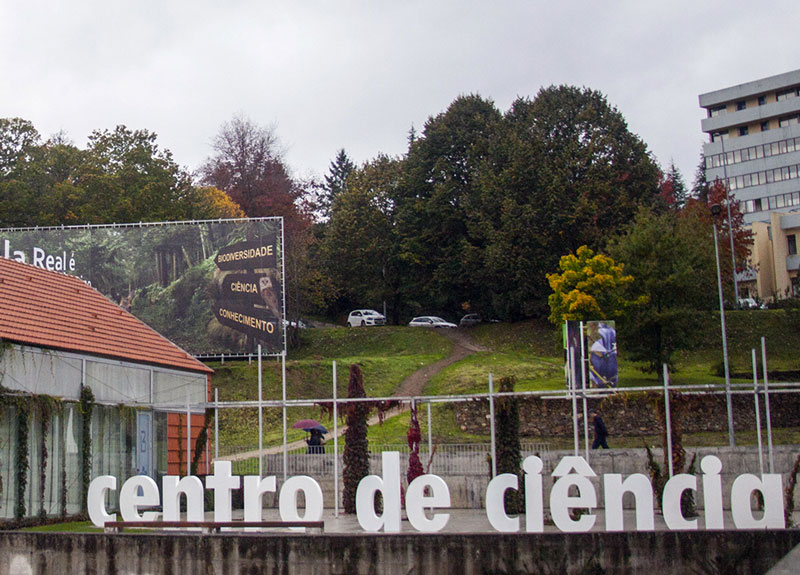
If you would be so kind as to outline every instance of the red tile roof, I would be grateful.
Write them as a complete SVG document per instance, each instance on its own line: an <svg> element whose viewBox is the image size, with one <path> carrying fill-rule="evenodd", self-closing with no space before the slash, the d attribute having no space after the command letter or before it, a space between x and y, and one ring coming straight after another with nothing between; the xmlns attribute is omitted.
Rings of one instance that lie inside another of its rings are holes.
<svg viewBox="0 0 800 575"><path fill-rule="evenodd" d="M22 344L89 354L197 372L214 373L211 369L76 277L49 271L0 257L0 339Z"/></svg>

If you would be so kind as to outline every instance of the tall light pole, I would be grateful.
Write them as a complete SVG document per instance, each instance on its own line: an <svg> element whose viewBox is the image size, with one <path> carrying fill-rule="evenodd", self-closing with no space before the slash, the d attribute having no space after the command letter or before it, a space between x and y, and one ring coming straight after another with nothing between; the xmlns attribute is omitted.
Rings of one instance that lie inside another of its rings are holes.
<svg viewBox="0 0 800 575"><path fill-rule="evenodd" d="M731 254L732 264L732 272L734 288L734 307L738 307L739 292L738 291L738 283L736 275L736 265L734 247L733 226L731 212L731 204L729 196L729 183L727 175L727 157L725 152L724 139L721 133L718 132L721 144L722 156L723 175L725 190L725 197L727 210L727 214L729 226L729 234Z"/></svg>
<svg viewBox="0 0 800 575"><path fill-rule="evenodd" d="M723 352L725 383L727 416L729 440L730 447L735 447L735 442L732 407L730 379L728 351L727 346L726 328L724 304L724 300L722 287L716 222L718 217L721 212L721 208L718 204L714 204L711 208L713 219L713 230L717 278L719 299Z"/></svg>

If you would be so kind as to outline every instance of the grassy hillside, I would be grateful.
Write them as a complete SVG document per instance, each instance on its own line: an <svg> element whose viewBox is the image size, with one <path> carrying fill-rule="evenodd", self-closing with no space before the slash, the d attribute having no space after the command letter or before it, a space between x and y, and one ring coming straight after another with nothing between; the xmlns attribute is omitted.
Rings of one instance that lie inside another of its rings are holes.
<svg viewBox="0 0 800 575"><path fill-rule="evenodd" d="M302 330L300 348L290 352L287 359L287 398L292 399L326 399L331 397L332 361L336 359L338 367L337 389L340 397L346 397L349 365L355 362L361 366L368 395L373 397L390 396L402 380L416 370L449 355L453 343L439 332L416 328L386 326L373 328L330 328ZM470 337L490 351L474 354L444 369L430 381L424 392L429 395L487 392L489 372L497 379L510 374L517 378L517 390L564 388L560 331L544 321L527 321L518 323L485 324L469 330ZM732 371L750 381L750 349L756 347L760 360L760 337L766 337L770 371L800 372L800 313L780 310L732 311L726 314ZM722 354L718 314L707 318L699 347L677 355L677 370L671 374L675 383L721 383ZM255 362L229 362L209 364L217 372L213 379L221 401L257 400L257 372ZM255 409L223 410L220 420L222 445L252 446L257 444L257 417ZM619 336L621 386L657 385L657 375L642 373L639 365L625 360L625 335L622 331ZM479 437L467 437L455 427L449 406L438 405L433 408L435 432L440 441L469 441L486 439ZM370 430L370 441L384 443L404 443L409 416L403 415ZM272 359L264 363L264 399L272 400L281 398L280 362ZM265 444L278 444L281 439L281 409L264 409ZM329 420L321 415L319 407L289 409L288 422L307 417L317 418L327 425ZM289 440L303 438L303 431L291 431ZM427 413L421 413L420 420L425 434Z"/></svg>

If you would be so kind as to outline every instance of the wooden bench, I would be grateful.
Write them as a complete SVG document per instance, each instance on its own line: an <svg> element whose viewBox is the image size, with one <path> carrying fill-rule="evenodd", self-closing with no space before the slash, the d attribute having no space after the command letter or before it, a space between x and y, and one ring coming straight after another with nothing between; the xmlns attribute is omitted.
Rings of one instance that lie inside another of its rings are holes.
<svg viewBox="0 0 800 575"><path fill-rule="evenodd" d="M201 529L203 533L219 533L222 528L241 530L249 528L264 529L295 528L317 529L321 532L324 531L324 521L231 521L227 522L205 521L109 521L104 524L104 531L123 533L125 528L166 529Z"/></svg>

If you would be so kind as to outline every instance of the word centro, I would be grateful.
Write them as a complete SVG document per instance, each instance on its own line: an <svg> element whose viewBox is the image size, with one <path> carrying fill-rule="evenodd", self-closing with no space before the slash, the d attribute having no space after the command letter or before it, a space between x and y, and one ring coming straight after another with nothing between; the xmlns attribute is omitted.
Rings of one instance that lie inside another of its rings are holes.
<svg viewBox="0 0 800 575"><path fill-rule="evenodd" d="M597 492L590 478L597 476L582 456L568 456L563 458L553 471L554 482L549 495L549 508L553 523L564 533L586 532L594 527L597 517L590 512L598 503ZM525 517L506 514L504 503L506 492L520 490L518 475L500 474L489 482L485 495L486 515L493 528L504 533L520 532L524 520L524 532L539 533L544 531L543 461L532 455L523 461ZM366 532L401 532L401 479L400 456L399 452L384 452L382 456L383 476L371 475L360 480L356 494L356 513L359 524ZM730 496L733 521L737 529L785 529L782 478L780 474L742 474L733 481ZM232 521L231 491L239 488L242 478L244 491L244 521L262 521L262 495L276 491L276 477L232 476L230 461L216 461L213 475L206 476L206 488L214 490L214 522ZM612 532L623 531L623 496L628 492L634 496L636 531L654 531L654 496L650 479L642 474L631 474L624 481L621 474L605 474L602 479L605 505L605 530ZM405 510L410 525L419 532L438 533L447 525L450 515L435 510L450 508L450 489L441 477L429 474L418 477L409 484L405 494ZM279 515L283 521L321 521L323 513L323 497L320 485L310 476L293 476L282 484L279 496ZM163 499L162 512L164 521L180 521L180 495L186 496L186 521L202 521L204 517L204 487L198 477L165 476L162 481ZM139 508L159 506L159 492L155 481L147 476L134 476L125 481L119 493L119 509L124 521L156 521L158 511L139 512ZM700 479L705 509L704 529L724 530L721 464L720 458L710 455L702 458ZM683 517L680 503L682 494L687 490L698 491L698 476L678 473L666 482L662 498L663 519L669 530L699 530L699 519ZM88 492L88 510L91 521L99 527L117 518L105 509L106 492L116 490L117 480L112 476L99 476L91 482ZM754 492L761 492L764 510L756 518L750 503ZM379 514L374 506L377 492L382 494L383 511ZM297 503L300 491L304 494L305 505L302 517ZM574 508L585 512L572 514Z"/></svg>

